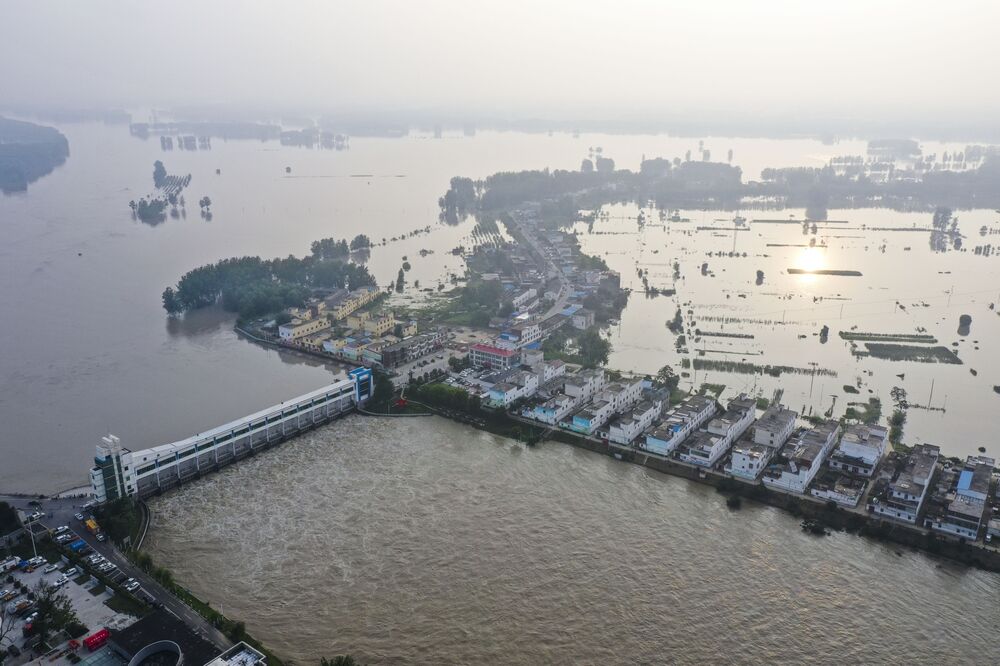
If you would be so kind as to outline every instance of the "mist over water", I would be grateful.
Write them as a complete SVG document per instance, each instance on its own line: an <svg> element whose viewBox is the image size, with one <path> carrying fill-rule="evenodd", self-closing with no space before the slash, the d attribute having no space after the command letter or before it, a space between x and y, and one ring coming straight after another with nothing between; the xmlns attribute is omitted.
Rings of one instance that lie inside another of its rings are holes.
<svg viewBox="0 0 1000 666"><path fill-rule="evenodd" d="M1000 621L998 577L848 534L819 538L801 532L795 517L750 503L734 513L713 489L549 441L533 449L441 419L381 419L351 416L150 502L155 517L147 547L155 560L226 615L246 621L250 631L282 656L304 665L323 656L347 652L368 663L838 663L907 663L990 663L1000 659L996 636Z"/></svg>

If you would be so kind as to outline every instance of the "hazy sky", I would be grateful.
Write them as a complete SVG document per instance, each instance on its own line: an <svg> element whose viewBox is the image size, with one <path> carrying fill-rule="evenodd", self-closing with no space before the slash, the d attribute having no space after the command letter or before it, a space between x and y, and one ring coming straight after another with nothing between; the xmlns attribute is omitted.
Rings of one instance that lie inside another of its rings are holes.
<svg viewBox="0 0 1000 666"><path fill-rule="evenodd" d="M318 109L416 109L457 111L505 117L591 118L753 112L783 115L882 117L893 111L920 116L988 117L1000 113L1000 2L953 1L732 0L676 2L498 1L430 1L298 2L230 1L0 0L0 104L133 107L193 104L257 104Z"/></svg>

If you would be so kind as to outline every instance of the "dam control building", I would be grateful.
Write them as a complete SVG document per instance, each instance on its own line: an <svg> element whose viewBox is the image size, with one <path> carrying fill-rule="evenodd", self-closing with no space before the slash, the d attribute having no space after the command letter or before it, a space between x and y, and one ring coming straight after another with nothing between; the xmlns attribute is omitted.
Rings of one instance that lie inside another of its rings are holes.
<svg viewBox="0 0 1000 666"><path fill-rule="evenodd" d="M145 498L172 488L262 450L270 448L288 439L352 411L371 397L373 386L372 371L366 368L356 368L348 373L348 378L183 440L136 451L123 447L115 435L107 435L97 447L93 467L90 471L91 488L97 502L102 503L125 497Z"/></svg>

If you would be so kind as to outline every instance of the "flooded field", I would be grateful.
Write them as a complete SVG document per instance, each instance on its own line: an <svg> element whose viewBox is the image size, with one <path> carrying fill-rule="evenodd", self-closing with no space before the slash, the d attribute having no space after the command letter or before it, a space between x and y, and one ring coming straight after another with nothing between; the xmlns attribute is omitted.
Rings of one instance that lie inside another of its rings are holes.
<svg viewBox="0 0 1000 666"><path fill-rule="evenodd" d="M1000 628L1000 576L957 566L846 533L818 539L803 532L792 515L750 503L734 513L713 489L553 442L532 448L440 419L382 419L352 416L154 500L148 551L197 594L236 619L281 656L298 664L315 664L320 656L347 653L368 664L597 663L995 663L1000 657L995 635Z"/></svg>
<svg viewBox="0 0 1000 666"><path fill-rule="evenodd" d="M163 150L156 137L145 140L130 135L125 125L62 124L71 149L68 161L21 193L0 198L0 307L12 319L29 322L31 334L8 330L0 363L0 416L9 426L0 448L6 463L0 471L0 491L51 491L81 485L98 439L111 430L133 449L179 439L323 385L344 368L262 348L236 337L231 314L208 310L169 320L159 301L162 290L191 268L229 256L306 254L313 239L365 234L387 245L373 249L367 265L383 286L392 282L405 257L412 266L403 302L423 295L415 286L434 289L465 269L451 249L477 243L476 222L470 218L453 227L441 223L437 201L454 175L482 178L501 170L574 169L598 147L620 167L636 169L644 156L678 157L704 146L720 158L730 150L747 178L756 178L765 166L819 166L836 154L863 154L865 142L673 137L660 135L530 134L512 132L446 133L440 140L420 131L401 138L352 137L345 151L286 146L274 141L212 139L207 150ZM594 230L621 235L583 236L635 288L637 262L650 271L649 283L670 287L672 257L684 263L679 300L693 302L702 329L723 329L724 322L707 322L706 316L802 320L803 326L782 326L751 341L716 338L707 346L736 352L767 351L769 362L801 366L812 359L837 370L838 377L808 391L809 377L782 376L789 405L827 409L830 395L870 368L862 383L883 395L903 371L912 400L924 402L932 376L943 373L932 404L947 402L948 414L911 412L906 436L935 437L947 452L965 452L989 427L975 415L994 406L986 385L998 382L987 339L996 332L985 309L995 277L996 259L949 253L921 260L915 283L908 275L927 247L926 234L821 229L814 238L828 242L829 250L766 247L768 242L807 243L813 238L795 227L758 226L736 239L747 260L706 258L706 251L732 250L732 233L694 230L700 225L732 226L712 219L723 214L689 212L692 223L637 232L634 209L623 208ZM963 306L974 316L971 332L959 345L963 366L926 366L853 360L833 331L828 345L819 346L812 336L824 322L833 327L841 303L852 324L886 332L894 322L859 320L862 314L892 315L906 331L919 320L950 346ZM672 335L662 326L676 308L673 299L633 296L620 327L615 328L612 366L654 372L664 363L678 360ZM186 214L150 226L133 219L127 203L152 192L153 160L162 160L169 174L192 174ZM781 271L822 259L835 269L868 261L862 278L789 277ZM927 218L874 210L831 212L831 217L872 225L926 224ZM974 246L976 224L992 224L985 213L959 213L968 248ZM905 286L907 312L893 315L887 292L899 284ZM752 376L726 376L727 392L753 387ZM201 218L194 202L205 195L212 199L212 219ZM926 151L954 150L953 146L925 142ZM762 287L752 285L757 268L767 273ZM788 210L746 216L787 217ZM930 302L933 308L917 312L912 302ZM700 276L703 260L716 277ZM884 255L876 250L884 237L889 244ZM951 306L941 308L952 285ZM840 292L853 300L831 301ZM705 353L711 359L740 357Z"/></svg>
<svg viewBox="0 0 1000 666"><path fill-rule="evenodd" d="M931 249L931 213L902 213L879 209L829 210L829 222L803 225L804 210L744 211L747 223L734 225L732 212L680 211L661 220L659 211L626 205L604 207L593 224L576 224L583 251L601 256L634 291L619 324L610 331L613 350L609 366L640 372L653 372L668 362L687 374L680 385L724 384L726 397L743 391L768 398L781 389L783 402L800 413L841 416L849 405L879 397L884 417L893 411L892 388L903 388L910 404L904 437L906 443L931 442L950 455L974 454L981 445L995 456L996 424L983 416L1000 407L1000 396L991 388L1000 382L1000 256L976 254L976 247L998 242L1000 214L987 210L956 212L962 248ZM886 355L886 344L902 345L908 356L925 358L934 347L937 362L880 359L865 353ZM667 326L679 309L684 325L683 346ZM785 366L792 368L776 377L748 366ZM676 291L673 295L646 296L643 281L651 288ZM959 318L966 313L973 318L969 331L959 334Z"/></svg>

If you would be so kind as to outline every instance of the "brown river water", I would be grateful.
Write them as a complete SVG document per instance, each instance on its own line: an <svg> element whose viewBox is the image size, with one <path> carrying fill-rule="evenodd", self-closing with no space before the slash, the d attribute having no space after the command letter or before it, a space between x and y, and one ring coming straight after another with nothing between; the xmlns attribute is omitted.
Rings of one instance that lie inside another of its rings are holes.
<svg viewBox="0 0 1000 666"><path fill-rule="evenodd" d="M848 534L819 538L801 532L795 518L774 508L748 504L733 512L713 489L551 441L532 448L441 419L381 419L352 416L153 501L149 553L200 596L238 620L280 656L301 664L316 663L320 656L349 653L370 664L807 663L985 664L1000 661L1000 577Z"/></svg>

